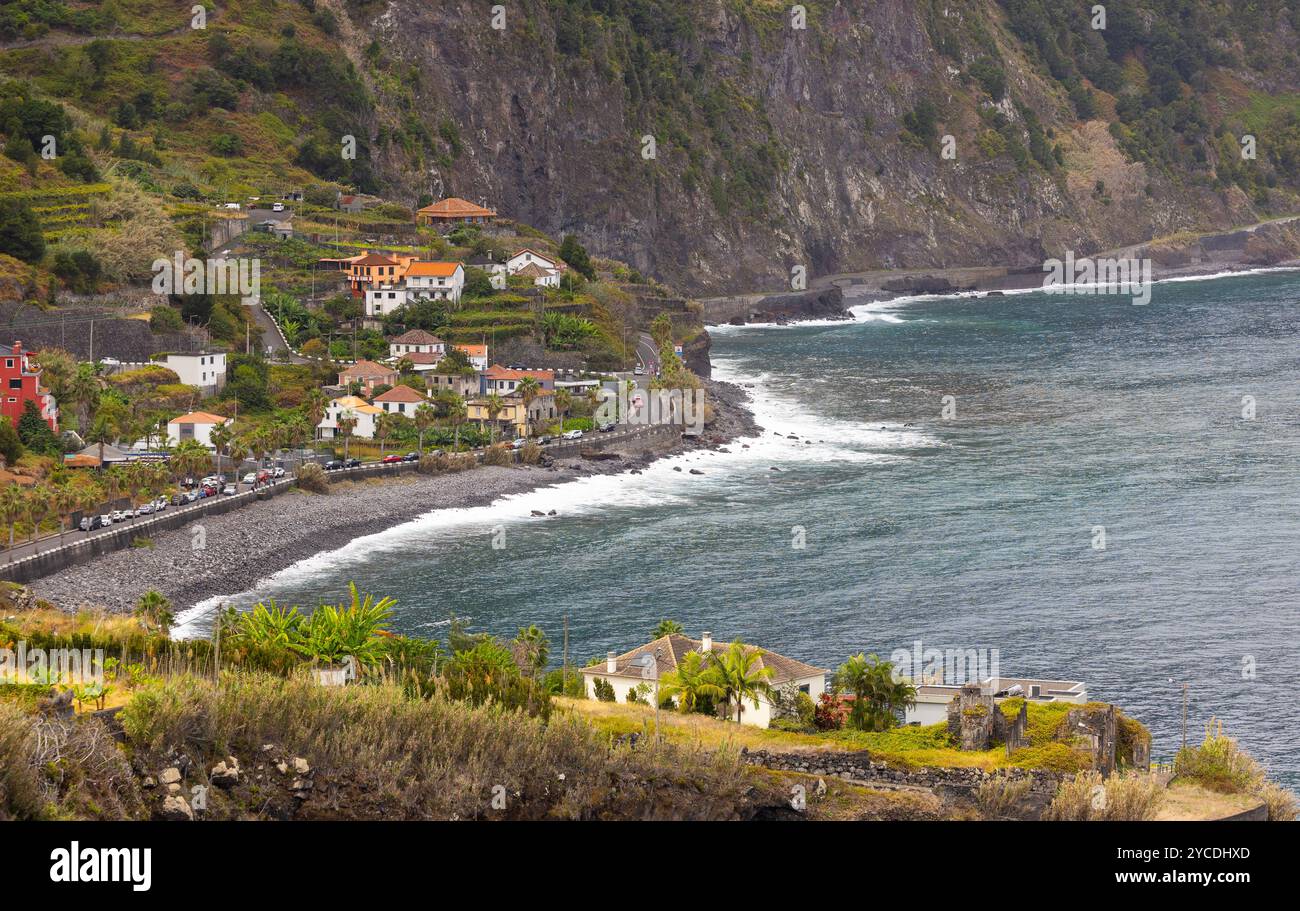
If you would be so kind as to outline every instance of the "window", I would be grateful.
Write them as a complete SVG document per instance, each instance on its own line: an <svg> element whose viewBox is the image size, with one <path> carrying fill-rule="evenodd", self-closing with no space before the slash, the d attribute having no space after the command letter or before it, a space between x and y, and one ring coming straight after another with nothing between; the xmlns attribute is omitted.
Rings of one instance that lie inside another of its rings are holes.
<svg viewBox="0 0 1300 911"><path fill-rule="evenodd" d="M9 381L9 388L12 390L21 390L23 384L21 378L11 378Z"/></svg>
<svg viewBox="0 0 1300 911"><path fill-rule="evenodd" d="M799 691L805 694L810 694L810 684L804 684L799 686Z"/></svg>

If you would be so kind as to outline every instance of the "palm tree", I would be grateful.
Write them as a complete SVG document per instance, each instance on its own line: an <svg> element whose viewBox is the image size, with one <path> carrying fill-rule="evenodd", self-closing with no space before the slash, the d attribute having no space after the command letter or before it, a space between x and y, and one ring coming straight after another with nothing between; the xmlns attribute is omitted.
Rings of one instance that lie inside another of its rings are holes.
<svg viewBox="0 0 1300 911"><path fill-rule="evenodd" d="M561 420L568 415L571 409L573 401L572 393L567 389L558 389L555 393L556 405L558 412L561 416Z"/></svg>
<svg viewBox="0 0 1300 911"><path fill-rule="evenodd" d="M39 539L40 525L49 515L52 509L52 502L51 491L43 486L36 486L28 490L25 499L26 513L32 524L31 540L34 545L35 552L39 552Z"/></svg>
<svg viewBox="0 0 1300 911"><path fill-rule="evenodd" d="M146 625L155 628L162 635L167 635L171 623L174 618L171 610L172 602L159 592L151 589L142 596L137 603L135 611L136 615L144 621Z"/></svg>
<svg viewBox="0 0 1300 911"><path fill-rule="evenodd" d="M237 494L239 490L240 477L239 471L243 461L248 455L248 444L244 438L240 437L235 437L229 445L228 452L233 462L234 484Z"/></svg>
<svg viewBox="0 0 1300 911"><path fill-rule="evenodd" d="M505 402L497 393L493 392L486 397L486 409L489 419L490 424L489 429L491 442L495 443L497 434L497 418L505 407Z"/></svg>
<svg viewBox="0 0 1300 911"><path fill-rule="evenodd" d="M762 653L759 649L745 645L741 640L737 639L721 654L711 654L713 661L710 670L710 681L722 689L724 701L735 703L737 724L741 721L744 700L751 699L757 712L759 696L770 694L772 688L769 681L772 673L770 669L759 665Z"/></svg>
<svg viewBox="0 0 1300 911"><path fill-rule="evenodd" d="M514 643L519 646L531 675L535 679L538 672L546 666L549 653L549 640L541 629L534 624L527 627L520 627Z"/></svg>
<svg viewBox="0 0 1300 911"><path fill-rule="evenodd" d="M98 443L98 455L101 469L103 467L104 445L115 440L115 433L110 418L106 415L97 415L90 429L85 438L88 443Z"/></svg>
<svg viewBox="0 0 1300 911"><path fill-rule="evenodd" d="M874 654L868 657L861 654L851 657L838 668L832 679L832 692L836 694L846 692L853 693L854 701L849 720L852 727L865 731L884 731L898 724L897 714L916 704L916 688L905 679L895 680L893 663L883 662Z"/></svg>
<svg viewBox="0 0 1300 911"><path fill-rule="evenodd" d="M660 698L664 699L676 697L678 701L678 710L683 713L694 711L702 698L721 699L726 695L722 686L715 682L715 678L701 652L692 651L687 653L679 665L663 677L660 683Z"/></svg>
<svg viewBox="0 0 1300 911"><path fill-rule="evenodd" d="M59 519L59 529L60 547L63 543L65 535L71 524L72 513L80 507L81 499L76 490L69 486L65 485L61 487L54 487L51 492L51 505L56 515Z"/></svg>
<svg viewBox="0 0 1300 911"><path fill-rule="evenodd" d="M380 442L381 450L381 460L384 456L386 451L386 441L394 433L396 421L394 419L398 415L385 411L377 417L375 433Z"/></svg>
<svg viewBox="0 0 1300 911"><path fill-rule="evenodd" d="M413 421L418 433L418 452L423 455L423 440L426 432L434 425L436 418L436 411L432 405L426 403L418 405L413 414Z"/></svg>
<svg viewBox="0 0 1300 911"><path fill-rule="evenodd" d="M196 440L183 440L176 448L171 459L171 465L178 478L203 474L211 464L211 455L206 447Z"/></svg>
<svg viewBox="0 0 1300 911"><path fill-rule="evenodd" d="M669 619L662 619L652 632L652 639L657 639L669 635L683 633L683 627L678 623Z"/></svg>
<svg viewBox="0 0 1300 911"><path fill-rule="evenodd" d="M222 458L223 452L230 444L234 437L233 422L227 421L211 429L209 439L216 452L217 458L217 472L219 476L222 472Z"/></svg>
<svg viewBox="0 0 1300 911"><path fill-rule="evenodd" d="M67 392L70 402L77 407L78 429L85 432L90 421L91 406L97 402L102 384L91 364L79 364L76 372L69 380Z"/></svg>
<svg viewBox="0 0 1300 911"><path fill-rule="evenodd" d="M542 392L542 388L536 379L530 376L521 379L515 388L523 403L525 410L525 420L527 423L530 413L530 408L532 403L538 396Z"/></svg>
<svg viewBox="0 0 1300 911"><path fill-rule="evenodd" d="M24 516L26 511L25 498L23 489L15 484L11 484L0 490L0 519L8 526L9 532L8 548L11 552L14 544L15 527L20 518Z"/></svg>
<svg viewBox="0 0 1300 911"><path fill-rule="evenodd" d="M453 449L458 450L459 446L459 430L467 415L467 407L463 398L457 394L453 393L451 398L447 401L446 408L448 419L451 423L453 428Z"/></svg>
<svg viewBox="0 0 1300 911"><path fill-rule="evenodd" d="M344 459L348 460L349 446L350 438L357 425L358 420L356 414L351 411L345 411L339 414L337 421L338 432L343 436L345 446Z"/></svg>

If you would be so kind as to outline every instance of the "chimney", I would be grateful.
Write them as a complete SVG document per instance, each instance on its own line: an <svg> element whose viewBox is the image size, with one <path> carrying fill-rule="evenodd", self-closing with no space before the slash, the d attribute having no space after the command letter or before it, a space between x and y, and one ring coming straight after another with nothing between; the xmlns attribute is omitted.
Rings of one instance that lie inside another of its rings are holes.
<svg viewBox="0 0 1300 911"><path fill-rule="evenodd" d="M607 666L607 673L613 674L617 673L617 659L615 651L608 651L606 660Z"/></svg>
<svg viewBox="0 0 1300 911"><path fill-rule="evenodd" d="M706 653L711 652L713 644L712 635L711 631L704 631L702 635L701 651Z"/></svg>

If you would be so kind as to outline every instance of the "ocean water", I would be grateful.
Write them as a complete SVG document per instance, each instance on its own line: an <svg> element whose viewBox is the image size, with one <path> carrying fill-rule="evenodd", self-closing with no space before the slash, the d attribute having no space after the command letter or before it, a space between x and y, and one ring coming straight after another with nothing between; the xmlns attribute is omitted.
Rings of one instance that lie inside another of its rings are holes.
<svg viewBox="0 0 1300 911"><path fill-rule="evenodd" d="M1160 284L1145 307L1114 296L1020 294L909 299L855 307L855 322L716 329L716 375L751 386L762 437L657 463L642 475L585 479L468 510L445 510L304 562L224 601L245 606L265 597L306 606L341 597L348 583L398 598L397 631L441 637L451 611L501 636L534 622L550 635L558 662L563 616L569 617L572 662L639 645L663 616L726 641L738 637L831 669L851 654L913 648L996 649L1002 675L1083 680L1093 698L1113 701L1154 730L1153 756L1170 759L1181 741L1183 684L1190 694L1187 731L1194 740L1214 716L1292 789L1300 784L1300 482L1300 272L1277 272ZM553 510L558 518L530 519L530 509Z"/></svg>

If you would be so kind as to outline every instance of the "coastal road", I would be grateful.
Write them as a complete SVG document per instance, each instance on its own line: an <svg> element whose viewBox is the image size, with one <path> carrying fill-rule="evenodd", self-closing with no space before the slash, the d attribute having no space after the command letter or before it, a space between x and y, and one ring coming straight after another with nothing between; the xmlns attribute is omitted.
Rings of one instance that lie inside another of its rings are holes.
<svg viewBox="0 0 1300 911"><path fill-rule="evenodd" d="M642 332L637 340L636 349L639 364L644 367L647 376L655 376L661 368L659 356L652 337L647 333Z"/></svg>

